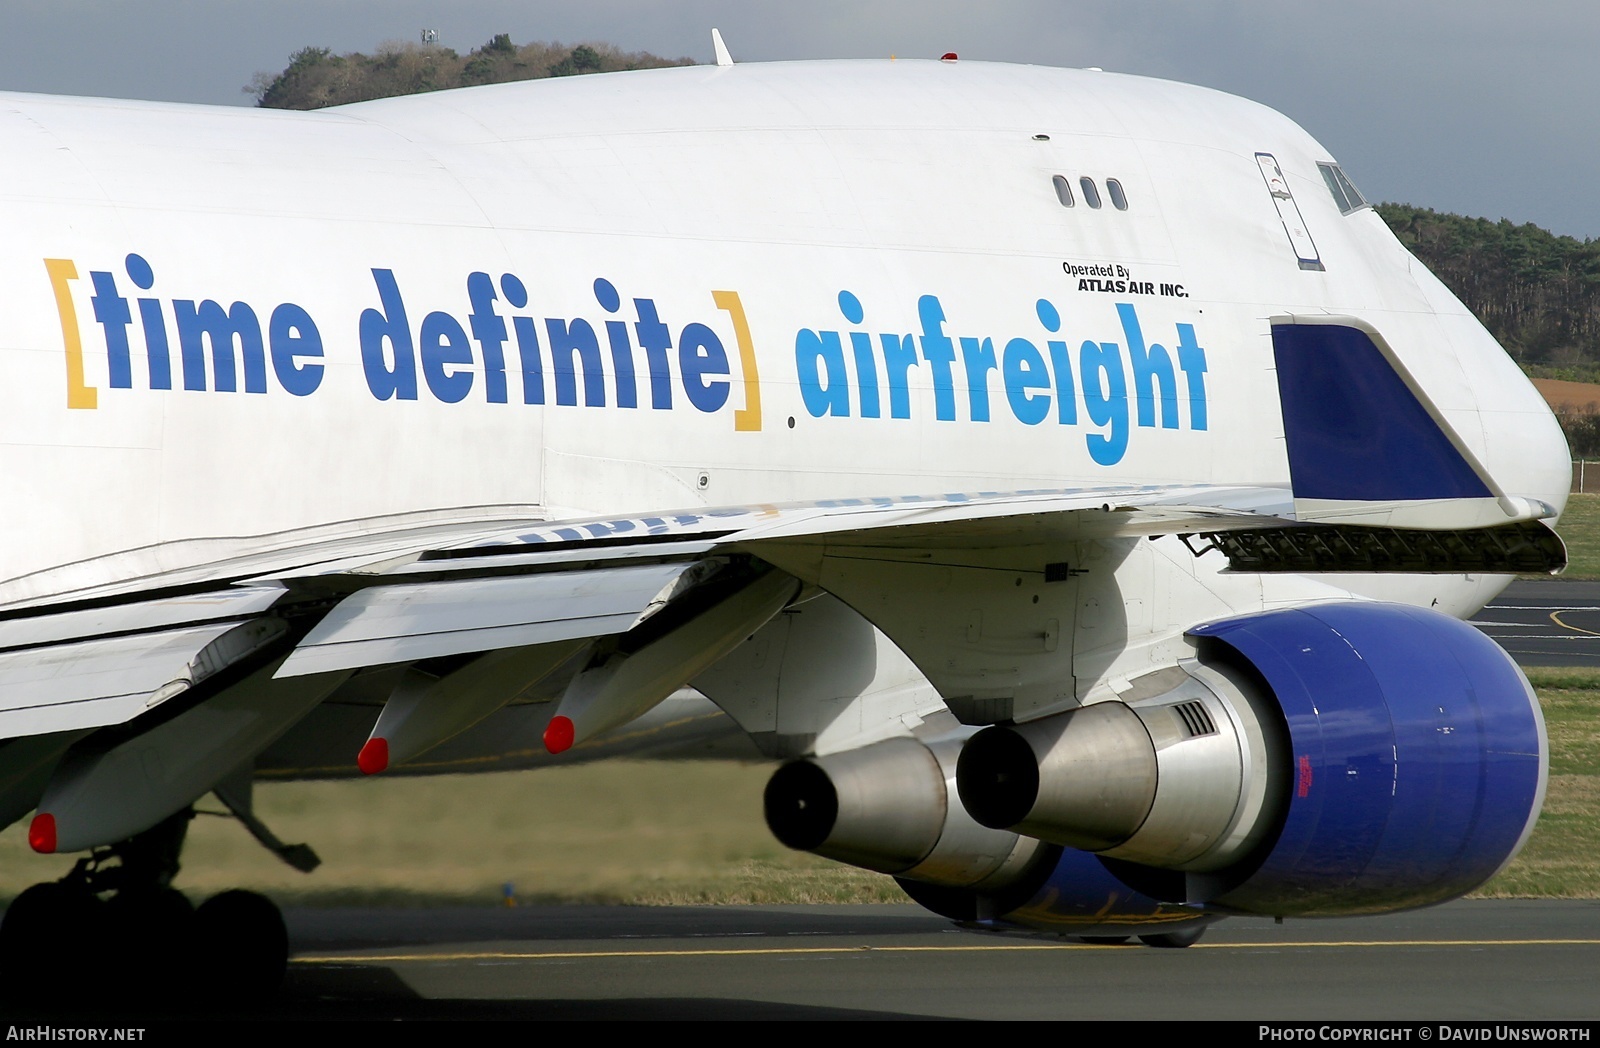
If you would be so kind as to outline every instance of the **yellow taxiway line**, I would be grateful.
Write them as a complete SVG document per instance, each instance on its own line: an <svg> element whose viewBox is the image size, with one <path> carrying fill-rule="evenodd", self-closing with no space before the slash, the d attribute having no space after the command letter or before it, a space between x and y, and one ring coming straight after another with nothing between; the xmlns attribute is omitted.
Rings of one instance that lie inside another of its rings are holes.
<svg viewBox="0 0 1600 1048"><path fill-rule="evenodd" d="M1552 621L1559 626L1570 631L1593 636L1600 636L1600 633L1573 626L1563 621L1559 616L1563 612L1551 612L1549 616ZM1574 609L1562 609L1565 611Z"/></svg>
<svg viewBox="0 0 1600 1048"><path fill-rule="evenodd" d="M1128 948L1119 944L1064 943L1060 944L988 944L933 946L867 946L668 949L652 950L476 951L337 955L319 954L292 958L290 963L305 965L358 964L492 960L568 960L590 958L694 957L863 953L993 952L1114 950ZM1322 949L1391 947L1468 947L1569 945L1578 946L1600 946L1600 939L1502 939L1486 940L1313 941L1270 943L1197 943L1187 949L1239 950L1264 949Z"/></svg>

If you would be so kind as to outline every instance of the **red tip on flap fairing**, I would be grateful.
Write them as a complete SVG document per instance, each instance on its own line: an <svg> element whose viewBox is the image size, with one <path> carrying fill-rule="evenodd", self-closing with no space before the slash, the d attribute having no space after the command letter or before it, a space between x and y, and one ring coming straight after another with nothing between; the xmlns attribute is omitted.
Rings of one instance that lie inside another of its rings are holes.
<svg viewBox="0 0 1600 1048"><path fill-rule="evenodd" d="M358 755L357 761L359 769L366 775L372 775L386 770L389 762L389 754L387 740L381 737L375 737L368 740L363 746Z"/></svg>
<svg viewBox="0 0 1600 1048"><path fill-rule="evenodd" d="M28 833L29 844L35 852L43 854L54 854L57 846L57 831L55 817L49 813L40 813L35 816L30 825Z"/></svg>
<svg viewBox="0 0 1600 1048"><path fill-rule="evenodd" d="M551 719L542 737L548 751L552 754L558 754L564 752L572 746L575 738L575 729L572 721L564 716L557 715Z"/></svg>

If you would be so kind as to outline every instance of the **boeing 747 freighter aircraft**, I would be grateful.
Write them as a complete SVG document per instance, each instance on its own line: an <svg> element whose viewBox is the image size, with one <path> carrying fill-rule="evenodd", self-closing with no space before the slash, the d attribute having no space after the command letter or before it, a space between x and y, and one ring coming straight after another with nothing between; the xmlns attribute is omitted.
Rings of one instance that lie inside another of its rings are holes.
<svg viewBox="0 0 1600 1048"><path fill-rule="evenodd" d="M258 773L399 775L439 747L507 762L530 721L552 754L589 741L693 685L780 764L765 796L772 831L788 845L896 876L912 898L948 917L1000 930L1185 944L1220 915L1330 916L1423 907L1471 891L1511 860L1538 815L1548 766L1540 711L1523 676L1496 645L1462 623L1516 572L1559 570L1568 454L1553 416L1493 339L1392 236L1327 150L1272 109L1208 90L1112 73L943 61L719 65L492 86L299 113L15 95L1 97L0 472L0 824L27 819L34 849L87 855L69 877L24 892L0 926L6 980L82 980L86 956L114 981L129 928L186 946L222 985L267 986L283 969L282 919L261 897L230 892L192 911L170 886L191 805L211 791L286 861L311 864L252 816L249 783Z"/></svg>

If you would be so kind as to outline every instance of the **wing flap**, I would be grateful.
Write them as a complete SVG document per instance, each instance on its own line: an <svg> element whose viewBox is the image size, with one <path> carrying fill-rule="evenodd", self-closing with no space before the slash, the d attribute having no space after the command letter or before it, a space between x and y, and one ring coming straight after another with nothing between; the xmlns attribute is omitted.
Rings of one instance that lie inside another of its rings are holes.
<svg viewBox="0 0 1600 1048"><path fill-rule="evenodd" d="M709 561L661 563L589 570L372 586L347 597L314 627L276 674L281 677L415 661L423 659L623 633L663 606L675 591L692 580Z"/></svg>
<svg viewBox="0 0 1600 1048"><path fill-rule="evenodd" d="M230 621L148 633L85 640L0 653L0 736L11 737L87 729L123 723L167 701L218 671L260 649L281 633L283 624L274 618L246 621Z"/></svg>
<svg viewBox="0 0 1600 1048"><path fill-rule="evenodd" d="M286 588L275 583L179 595L134 603L102 606L0 621L0 650L60 643L73 640L154 631L177 626L223 620L236 620L265 612L284 596Z"/></svg>

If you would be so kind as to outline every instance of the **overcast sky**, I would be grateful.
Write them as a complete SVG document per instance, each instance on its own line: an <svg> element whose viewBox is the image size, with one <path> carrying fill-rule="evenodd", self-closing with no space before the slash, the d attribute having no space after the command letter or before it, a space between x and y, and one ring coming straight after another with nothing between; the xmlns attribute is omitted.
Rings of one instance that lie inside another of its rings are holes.
<svg viewBox="0 0 1600 1048"><path fill-rule="evenodd" d="M442 43L464 52L505 31L515 40L606 41L626 49L711 60L710 27L718 26L738 61L873 57L932 57L954 50L963 58L1100 68L1190 81L1244 95L1288 113L1328 146L1367 196L1475 215L1533 222L1576 237L1600 237L1600 60L1600 4L1592 0L1241 0L868 0L770 3L759 0L589 0L584 4L530 0L6 0L0 7L0 89L246 105L253 101L241 90L257 71L281 71L291 52L308 45L367 52L384 39L415 40L423 26L438 29Z"/></svg>

